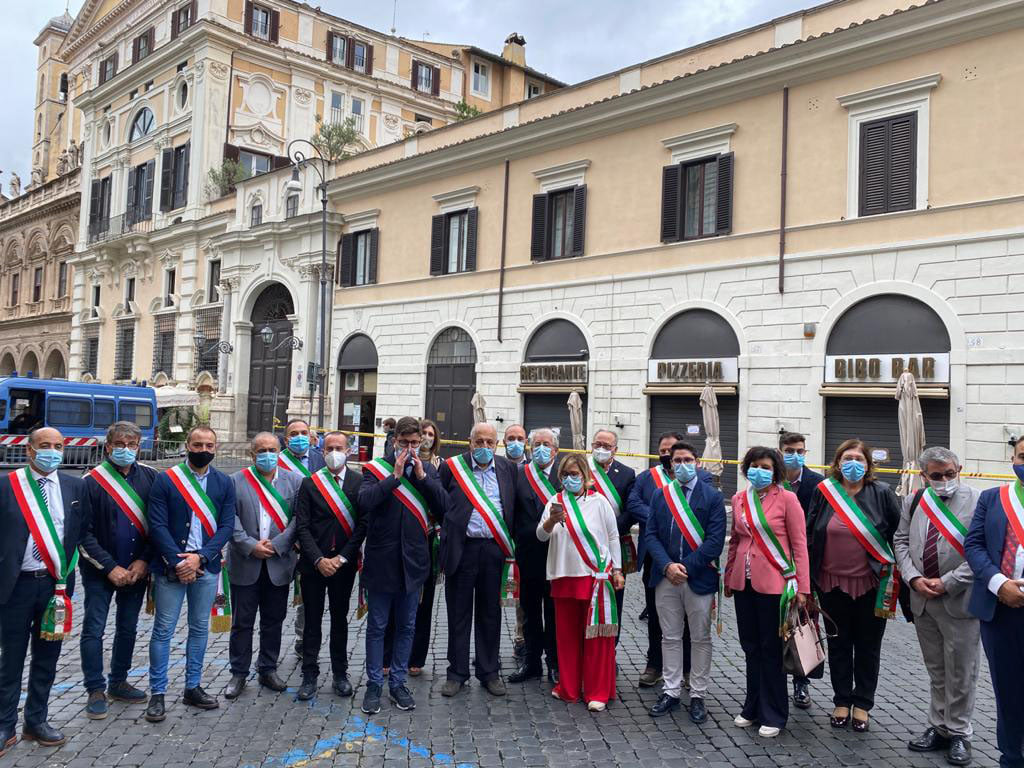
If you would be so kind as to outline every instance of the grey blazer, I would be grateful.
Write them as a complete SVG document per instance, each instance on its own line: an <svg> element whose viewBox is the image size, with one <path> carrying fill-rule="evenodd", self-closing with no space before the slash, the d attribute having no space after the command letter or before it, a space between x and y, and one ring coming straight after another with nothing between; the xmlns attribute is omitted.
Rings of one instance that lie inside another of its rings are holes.
<svg viewBox="0 0 1024 768"><path fill-rule="evenodd" d="M256 492L239 471L232 475L236 493L236 511L234 532L228 547L228 563L230 583L249 587L258 580L261 569L261 560L250 554L260 539L260 520L261 504ZM275 586L285 586L291 582L297 559L297 553L294 546L296 539L296 522L293 516L283 532L271 521L269 536L276 554L266 560L269 577ZM273 485L289 505L293 503L302 479L299 473L277 469Z"/></svg>
<svg viewBox="0 0 1024 768"><path fill-rule="evenodd" d="M898 566L904 580L908 585L914 578L923 576L923 554L929 523L927 515L921 508L911 509L917 493L906 496L903 500L900 523L894 538L894 551ZM972 618L968 610L968 602L974 578L970 565L940 534L937 546L939 572L947 593L939 599L944 600L946 609L952 617L965 619ZM965 527L969 527L980 493L977 489L962 483L956 492L946 503L951 512L961 521ZM910 593L911 610L916 617L921 614L928 599L911 588Z"/></svg>

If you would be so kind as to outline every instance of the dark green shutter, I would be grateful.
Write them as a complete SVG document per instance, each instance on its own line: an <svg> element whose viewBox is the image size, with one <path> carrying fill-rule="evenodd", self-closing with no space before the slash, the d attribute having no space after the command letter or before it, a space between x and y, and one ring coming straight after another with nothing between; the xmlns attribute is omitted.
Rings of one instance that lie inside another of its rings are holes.
<svg viewBox="0 0 1024 768"><path fill-rule="evenodd" d="M586 211L586 185L580 185L575 187L574 192L574 208L573 215L574 219L573 228L573 238L571 256L582 256L584 251L585 239Z"/></svg>
<svg viewBox="0 0 1024 768"><path fill-rule="evenodd" d="M716 224L715 234L720 235L730 234L732 227L734 153L730 152L718 156L717 179Z"/></svg>
<svg viewBox="0 0 1024 768"><path fill-rule="evenodd" d="M348 287L352 285L353 279L353 258L354 234L344 234L341 239L337 281L341 287Z"/></svg>
<svg viewBox="0 0 1024 768"><path fill-rule="evenodd" d="M478 208L474 207L467 211L467 230L466 253L466 271L475 271L477 264L477 245L478 223Z"/></svg>
<svg viewBox="0 0 1024 768"><path fill-rule="evenodd" d="M442 214L432 217L431 227L430 270L430 275L440 275L444 274L445 254L445 232L446 216Z"/></svg>
<svg viewBox="0 0 1024 768"><path fill-rule="evenodd" d="M681 223L681 207L680 192L682 185L682 163L663 167L662 178L661 227L661 242L667 243L679 241Z"/></svg>
<svg viewBox="0 0 1024 768"><path fill-rule="evenodd" d="M378 271L379 235L379 229L375 228L370 231L369 240L369 253L367 275L367 284L376 284Z"/></svg>
<svg viewBox="0 0 1024 768"><path fill-rule="evenodd" d="M531 246L530 255L531 261L542 261L548 259L548 250L546 241L547 235L548 200L549 196L544 194L533 195L531 229Z"/></svg>

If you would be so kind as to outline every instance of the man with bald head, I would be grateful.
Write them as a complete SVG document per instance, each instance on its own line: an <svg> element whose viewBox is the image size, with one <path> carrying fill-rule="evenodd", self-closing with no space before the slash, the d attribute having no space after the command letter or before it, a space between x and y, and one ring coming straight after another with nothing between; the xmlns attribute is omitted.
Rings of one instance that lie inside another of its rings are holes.
<svg viewBox="0 0 1024 768"><path fill-rule="evenodd" d="M475 630L475 675L493 696L501 696L507 692L499 674L499 656L503 578L512 573L515 549L511 533L517 483L515 469L507 459L495 456L498 434L492 425L482 422L473 425L470 435L470 450L447 460L440 468L441 483L449 498L448 510L443 521L440 548L441 565L446 577L445 587L448 618L448 671L442 694L449 697L457 694L469 678L469 642L471 629Z"/></svg>
<svg viewBox="0 0 1024 768"><path fill-rule="evenodd" d="M271 432L260 432L251 439L249 452L252 464L232 475L236 497L235 527L228 550L228 568L231 591L232 620L229 644L231 678L225 691L226 699L236 699L247 683L252 658L253 634L257 610L260 615L260 650L256 665L259 683L270 690L280 692L287 687L277 673L283 623L287 613L289 590L297 558L293 548L297 537L292 503L301 483L299 473L279 468L279 440Z"/></svg>

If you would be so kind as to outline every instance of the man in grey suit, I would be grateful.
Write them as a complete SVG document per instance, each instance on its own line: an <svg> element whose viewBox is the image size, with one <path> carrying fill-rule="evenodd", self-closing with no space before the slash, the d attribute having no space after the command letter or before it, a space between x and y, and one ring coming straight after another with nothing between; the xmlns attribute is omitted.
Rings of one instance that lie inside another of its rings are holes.
<svg viewBox="0 0 1024 768"><path fill-rule="evenodd" d="M253 633L257 609L260 615L260 650L256 666L260 684L273 691L285 691L286 685L277 674L283 622L287 613L289 590L297 559L294 545L297 530L290 507L301 483L301 474L278 468L279 441L271 432L260 432L251 439L250 451L254 464L232 475L236 494L236 516L233 536L228 548L228 565L231 588L232 620L229 644L231 679L225 691L228 700L238 698L246 684L252 657Z"/></svg>
<svg viewBox="0 0 1024 768"><path fill-rule="evenodd" d="M921 454L917 461L926 485L924 489L904 499L900 524L894 538L895 554L900 572L912 589L910 597L915 626L931 685L931 701L928 730L907 745L914 752L946 750L947 763L966 766L971 760L972 717L979 667L980 624L969 612L968 605L973 573L963 554L963 540L977 504L979 491L960 482L960 465L957 455L944 447L930 447Z"/></svg>

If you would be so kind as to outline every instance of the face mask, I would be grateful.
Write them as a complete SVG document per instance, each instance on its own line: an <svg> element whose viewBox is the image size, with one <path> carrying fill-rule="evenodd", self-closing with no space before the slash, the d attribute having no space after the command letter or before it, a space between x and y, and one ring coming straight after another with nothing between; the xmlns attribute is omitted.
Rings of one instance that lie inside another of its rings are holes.
<svg viewBox="0 0 1024 768"><path fill-rule="evenodd" d="M1024 465L1012 465L1012 469L1020 482L1024 484Z"/></svg>
<svg viewBox="0 0 1024 768"><path fill-rule="evenodd" d="M583 485L583 480L581 476L569 475L562 478L562 484L564 489L570 493L573 494L579 493L582 489Z"/></svg>
<svg viewBox="0 0 1024 768"><path fill-rule="evenodd" d="M205 451L188 451L187 455L189 463L195 468L202 469L211 463L214 459L215 455L213 452Z"/></svg>
<svg viewBox="0 0 1024 768"><path fill-rule="evenodd" d="M422 452L428 452L432 449L434 441L432 437L424 436L421 441L420 450Z"/></svg>
<svg viewBox="0 0 1024 768"><path fill-rule="evenodd" d="M673 465L674 475L679 482L684 485L690 482L696 474L696 467L694 463L688 463L685 462Z"/></svg>
<svg viewBox="0 0 1024 768"><path fill-rule="evenodd" d="M290 438L288 442L289 451L297 455L304 455L310 446L310 438L306 435L297 435Z"/></svg>
<svg viewBox="0 0 1024 768"><path fill-rule="evenodd" d="M325 462L327 466L332 472L336 472L346 465L347 461L347 455L344 451L335 449L337 450L332 450L325 455Z"/></svg>
<svg viewBox="0 0 1024 768"><path fill-rule="evenodd" d="M757 490L761 490L767 487L772 483L773 477L773 471L760 467L750 467L746 474L748 482Z"/></svg>
<svg viewBox="0 0 1024 768"><path fill-rule="evenodd" d="M62 462L63 458L63 451L55 449L40 449L36 451L34 462L37 467L45 473L53 472Z"/></svg>
<svg viewBox="0 0 1024 768"><path fill-rule="evenodd" d="M953 495L960 486L959 476L951 479L945 479L941 481L929 481L930 486L939 496L948 497Z"/></svg>
<svg viewBox="0 0 1024 768"><path fill-rule="evenodd" d="M523 441L517 440L511 440L506 442L505 449L506 456L513 459L518 459L522 457L525 451L525 445Z"/></svg>
<svg viewBox="0 0 1024 768"><path fill-rule="evenodd" d="M606 448L595 448L592 452L593 457L596 462L600 464L603 464L607 462L611 459L613 454L611 450Z"/></svg>
<svg viewBox="0 0 1024 768"><path fill-rule="evenodd" d="M137 453L135 450L122 447L113 449L109 456L110 460L117 466L122 468L131 466L136 461Z"/></svg>
<svg viewBox="0 0 1024 768"><path fill-rule="evenodd" d="M856 483L862 479L866 473L866 467L864 463L856 460L847 460L842 462L841 467L841 471L845 479L852 483Z"/></svg>
<svg viewBox="0 0 1024 768"><path fill-rule="evenodd" d="M789 469L796 469L805 466L805 455L794 453L785 453L783 454L785 466Z"/></svg>
<svg viewBox="0 0 1024 768"><path fill-rule="evenodd" d="M665 470L669 472L673 471L672 464L671 455L664 455L659 457L659 461L661 465Z"/></svg>
<svg viewBox="0 0 1024 768"><path fill-rule="evenodd" d="M268 473L272 471L277 466L278 460L278 456L276 452L269 451L265 451L257 454L255 461L256 466L261 472Z"/></svg>
<svg viewBox="0 0 1024 768"><path fill-rule="evenodd" d="M493 461L494 455L493 450L487 447L480 447L473 450L472 455L473 458L476 463L481 466L488 466Z"/></svg>
<svg viewBox="0 0 1024 768"><path fill-rule="evenodd" d="M551 449L548 445L540 444L533 447L533 456L534 462L540 466L545 466L551 461Z"/></svg>

